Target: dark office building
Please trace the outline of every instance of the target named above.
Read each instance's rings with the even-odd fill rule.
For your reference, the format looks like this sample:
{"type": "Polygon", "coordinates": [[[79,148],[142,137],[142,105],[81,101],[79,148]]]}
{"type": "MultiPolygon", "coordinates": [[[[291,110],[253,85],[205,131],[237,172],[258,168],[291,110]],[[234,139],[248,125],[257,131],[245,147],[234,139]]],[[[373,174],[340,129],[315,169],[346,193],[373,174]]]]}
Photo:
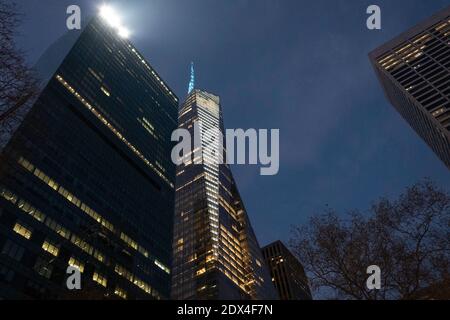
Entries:
{"type": "Polygon", "coordinates": [[[0,155],[0,299],[68,299],[77,298],[100,299],[167,299],[170,295],[170,276],[174,199],[175,167],[170,157],[173,144],[170,137],[177,124],[178,100],[162,79],[127,39],[120,37],[116,29],[99,15],[88,23],[0,155]],[[78,267],[81,272],[82,290],[68,291],[66,284],[66,270],[69,265],[78,267]]]}
{"type": "Polygon", "coordinates": [[[218,160],[222,147],[217,137],[224,132],[222,113],[219,96],[190,87],[190,93],[179,111],[179,128],[188,130],[193,138],[201,141],[196,146],[193,141],[193,150],[188,154],[183,155],[187,161],[177,167],[175,217],[173,250],[172,299],[278,299],[272,283],[259,246],[229,166],[218,160]]]}
{"type": "Polygon", "coordinates": [[[274,284],[277,290],[281,300],[312,300],[312,296],[310,290],[307,278],[304,271],[304,268],[298,260],[281,241],[276,241],[266,246],[262,249],[266,264],[269,266],[271,276],[274,284]]]}
{"type": "Polygon", "coordinates": [[[383,45],[370,53],[370,58],[380,81],[389,100],[402,116],[430,147],[443,162],[450,169],[450,6],[442,11],[383,45]]]}

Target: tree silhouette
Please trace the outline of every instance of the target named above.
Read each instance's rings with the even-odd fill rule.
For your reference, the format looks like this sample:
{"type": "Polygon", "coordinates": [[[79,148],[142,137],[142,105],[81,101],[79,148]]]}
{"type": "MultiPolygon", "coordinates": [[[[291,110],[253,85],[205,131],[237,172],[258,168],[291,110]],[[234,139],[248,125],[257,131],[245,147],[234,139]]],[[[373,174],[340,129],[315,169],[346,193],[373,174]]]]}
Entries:
{"type": "Polygon", "coordinates": [[[38,82],[33,71],[26,65],[23,52],[17,49],[14,40],[20,21],[21,16],[18,11],[17,5],[13,2],[0,0],[0,147],[4,139],[9,137],[17,126],[23,116],[23,108],[38,94],[38,82]]]}
{"type": "Polygon", "coordinates": [[[348,219],[342,219],[335,211],[327,210],[324,214],[311,218],[309,225],[294,227],[291,243],[293,250],[303,263],[311,278],[312,287],[321,292],[328,292],[327,298],[353,299],[450,299],[450,195],[438,188],[428,179],[409,187],[396,201],[383,198],[373,204],[367,215],[354,210],[347,214],[348,219]],[[380,290],[369,290],[366,285],[366,281],[369,276],[366,272],[369,265],[378,265],[381,269],[382,286],[380,290]]]}

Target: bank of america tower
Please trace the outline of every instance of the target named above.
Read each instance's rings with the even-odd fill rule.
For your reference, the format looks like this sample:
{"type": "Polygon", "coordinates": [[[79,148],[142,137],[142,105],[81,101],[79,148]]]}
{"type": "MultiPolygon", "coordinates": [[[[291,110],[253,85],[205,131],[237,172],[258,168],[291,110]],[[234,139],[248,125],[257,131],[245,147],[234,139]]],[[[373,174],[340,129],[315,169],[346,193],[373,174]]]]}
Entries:
{"type": "Polygon", "coordinates": [[[277,297],[256,238],[252,228],[245,208],[229,166],[218,160],[226,157],[226,151],[218,136],[224,133],[222,110],[219,97],[213,94],[195,88],[191,82],[188,96],[179,111],[179,128],[187,130],[193,138],[191,152],[183,155],[184,163],[177,166],[174,236],[173,249],[172,298],[177,299],[273,299],[277,297]]]}

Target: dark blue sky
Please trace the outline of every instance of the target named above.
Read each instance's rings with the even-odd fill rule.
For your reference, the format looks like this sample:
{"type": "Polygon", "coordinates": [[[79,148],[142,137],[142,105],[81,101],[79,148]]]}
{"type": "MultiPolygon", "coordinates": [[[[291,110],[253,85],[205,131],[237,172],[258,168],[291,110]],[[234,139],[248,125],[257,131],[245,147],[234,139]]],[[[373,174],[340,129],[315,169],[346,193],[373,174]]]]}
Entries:
{"type": "MultiPolygon", "coordinates": [[[[449,0],[341,0],[337,1],[261,0],[131,0],[112,2],[120,9],[124,24],[132,30],[131,40],[182,100],[186,94],[190,60],[195,61],[198,87],[221,95],[226,128],[280,128],[280,173],[275,176],[259,176],[259,168],[254,166],[235,166],[233,170],[256,233],[262,245],[277,239],[288,240],[291,225],[306,222],[308,217],[322,211],[327,206],[341,210],[356,208],[367,209],[372,201],[382,196],[396,196],[407,186],[424,177],[430,177],[445,189],[450,189],[450,172],[388,103],[370,65],[367,54],[373,49],[449,4],[449,0]],[[369,31],[366,27],[366,8],[372,3],[382,8],[382,31],[369,31]]],[[[65,32],[66,6],[79,3],[84,17],[95,12],[103,1],[23,0],[19,4],[25,16],[18,43],[27,53],[31,64],[35,62],[47,47],[65,32]]]]}

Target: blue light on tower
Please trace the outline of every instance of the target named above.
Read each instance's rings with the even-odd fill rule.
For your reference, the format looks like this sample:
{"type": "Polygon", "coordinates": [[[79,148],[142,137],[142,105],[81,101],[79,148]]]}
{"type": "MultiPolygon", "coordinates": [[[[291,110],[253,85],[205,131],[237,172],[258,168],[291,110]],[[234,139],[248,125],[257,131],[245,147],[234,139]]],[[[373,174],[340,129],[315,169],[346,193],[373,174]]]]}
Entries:
{"type": "Polygon", "coordinates": [[[191,62],[191,72],[189,85],[188,90],[188,94],[190,94],[194,88],[195,84],[195,77],[194,68],[194,64],[195,63],[191,62]]]}

